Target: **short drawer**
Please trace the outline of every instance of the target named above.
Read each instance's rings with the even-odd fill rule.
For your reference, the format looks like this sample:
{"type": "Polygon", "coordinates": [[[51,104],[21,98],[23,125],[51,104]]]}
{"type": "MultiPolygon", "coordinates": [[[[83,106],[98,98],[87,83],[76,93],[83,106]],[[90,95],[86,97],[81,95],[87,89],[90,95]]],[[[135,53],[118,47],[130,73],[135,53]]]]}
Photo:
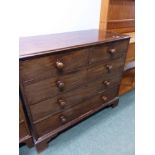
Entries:
{"type": "Polygon", "coordinates": [[[25,86],[24,89],[26,93],[27,101],[28,99],[28,104],[34,104],[55,96],[60,95],[70,90],[79,86],[81,86],[86,82],[86,78],[87,74],[85,69],[80,71],[73,73],[75,74],[68,74],[58,77],[48,79],[40,81],[36,83],[25,86]]]}
{"type": "Polygon", "coordinates": [[[118,58],[122,56],[122,54],[126,53],[128,45],[128,40],[124,40],[120,41],[109,43],[102,45],[94,46],[91,50],[90,56],[89,58],[89,62],[90,64],[99,62],[103,62],[107,60],[113,60],[118,58]]]}
{"type": "Polygon", "coordinates": [[[83,66],[87,65],[88,63],[88,54],[89,48],[84,48],[82,49],[74,50],[56,54],[52,54],[48,56],[44,56],[40,57],[32,58],[28,60],[21,60],[20,63],[20,77],[22,80],[24,84],[39,81],[48,78],[53,77],[74,71],[76,71],[83,66]]]}
{"type": "Polygon", "coordinates": [[[63,112],[61,112],[58,114],[54,115],[50,117],[45,120],[42,121],[35,124],[36,129],[39,136],[39,137],[52,131],[79,117],[80,117],[86,113],[87,113],[92,110],[104,104],[105,104],[112,99],[117,96],[118,91],[118,87],[114,87],[112,88],[107,90],[103,92],[101,92],[96,95],[92,96],[87,100],[82,103],[77,105],[72,108],[68,109],[63,112]]]}

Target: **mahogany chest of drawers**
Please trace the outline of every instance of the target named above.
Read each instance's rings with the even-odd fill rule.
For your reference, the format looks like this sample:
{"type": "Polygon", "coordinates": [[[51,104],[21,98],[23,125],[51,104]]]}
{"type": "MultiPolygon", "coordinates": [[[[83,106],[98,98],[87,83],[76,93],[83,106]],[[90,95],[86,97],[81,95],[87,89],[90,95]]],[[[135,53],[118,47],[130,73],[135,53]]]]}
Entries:
{"type": "Polygon", "coordinates": [[[97,30],[87,30],[85,31],[81,31],[32,37],[20,38],[20,67],[19,65],[20,73],[20,89],[28,117],[29,122],[31,126],[31,131],[35,145],[38,151],[42,150],[46,147],[49,140],[65,129],[75,124],[103,108],[109,106],[113,106],[117,105],[119,98],[118,93],[128,46],[130,37],[109,32],[104,32],[97,30]]]}

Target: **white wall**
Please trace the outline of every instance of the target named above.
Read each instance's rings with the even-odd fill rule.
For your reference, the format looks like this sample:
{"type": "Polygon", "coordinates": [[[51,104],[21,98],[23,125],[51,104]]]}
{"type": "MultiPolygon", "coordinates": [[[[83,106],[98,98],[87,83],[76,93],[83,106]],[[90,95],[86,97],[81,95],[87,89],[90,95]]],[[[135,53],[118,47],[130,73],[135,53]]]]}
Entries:
{"type": "Polygon", "coordinates": [[[20,6],[20,10],[19,15],[20,13],[19,24],[20,22],[19,28],[20,26],[19,35],[22,36],[31,36],[36,35],[47,34],[63,32],[81,30],[98,28],[99,26],[99,20],[100,12],[101,0],[21,0],[19,6],[20,6]]]}

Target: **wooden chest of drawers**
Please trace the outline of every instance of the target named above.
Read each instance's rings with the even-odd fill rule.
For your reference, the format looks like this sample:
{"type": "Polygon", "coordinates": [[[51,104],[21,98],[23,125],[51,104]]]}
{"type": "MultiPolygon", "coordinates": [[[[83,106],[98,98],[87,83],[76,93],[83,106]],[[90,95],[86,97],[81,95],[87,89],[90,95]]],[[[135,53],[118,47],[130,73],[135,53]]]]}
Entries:
{"type": "Polygon", "coordinates": [[[40,151],[46,147],[49,140],[65,129],[75,124],[101,109],[108,106],[115,106],[118,102],[118,92],[124,66],[127,51],[130,38],[128,36],[115,34],[110,32],[104,32],[96,30],[88,30],[86,31],[82,31],[34,37],[20,38],[20,89],[26,108],[31,127],[32,132],[35,145],[38,151],[40,151]]]}

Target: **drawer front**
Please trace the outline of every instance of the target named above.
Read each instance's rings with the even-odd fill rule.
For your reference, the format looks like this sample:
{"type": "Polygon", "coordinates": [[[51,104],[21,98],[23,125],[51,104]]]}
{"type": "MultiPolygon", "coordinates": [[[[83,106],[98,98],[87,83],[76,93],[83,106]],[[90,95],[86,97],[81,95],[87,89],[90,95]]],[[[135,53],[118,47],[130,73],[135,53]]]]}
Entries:
{"type": "Polygon", "coordinates": [[[24,84],[29,83],[30,83],[42,80],[48,78],[53,77],[74,71],[78,70],[79,68],[88,64],[88,48],[84,49],[78,50],[73,50],[70,52],[55,54],[48,56],[34,58],[27,60],[20,61],[20,76],[24,84]]]}
{"type": "Polygon", "coordinates": [[[119,41],[102,45],[99,45],[92,48],[90,56],[89,61],[90,64],[98,62],[103,62],[107,60],[111,60],[116,59],[120,57],[121,57],[121,55],[125,53],[127,49],[128,45],[128,40],[121,40],[123,41],[119,41]]]}
{"type": "Polygon", "coordinates": [[[48,133],[49,132],[58,128],[75,119],[94,109],[98,107],[117,96],[118,91],[118,87],[114,87],[111,89],[109,89],[104,92],[101,92],[96,95],[93,96],[84,102],[75,106],[72,108],[68,109],[63,112],[60,113],[56,115],[54,115],[50,117],[45,120],[42,121],[35,124],[36,129],[39,136],[39,137],[43,135],[48,133]]]}
{"type": "MultiPolygon", "coordinates": [[[[88,70],[88,81],[93,81],[99,79],[97,78],[101,78],[107,75],[107,74],[111,75],[109,74],[113,74],[115,73],[116,75],[122,72],[124,65],[124,56],[121,57],[121,58],[111,61],[105,63],[101,63],[97,65],[89,67],[88,70]]],[[[112,77],[115,78],[115,75],[112,77]]]]}
{"type": "Polygon", "coordinates": [[[85,86],[80,87],[69,92],[67,92],[61,95],[57,96],[53,98],[51,98],[42,102],[40,102],[37,104],[31,105],[30,107],[33,119],[35,121],[39,119],[43,118],[49,115],[52,115],[61,111],[63,111],[68,108],[75,105],[80,103],[82,102],[89,97],[99,90],[95,88],[95,86],[91,88],[85,85],[85,86]]]}
{"type": "Polygon", "coordinates": [[[98,77],[100,78],[93,80],[96,82],[89,82],[89,87],[95,88],[96,87],[98,91],[102,91],[101,92],[106,90],[107,89],[111,88],[117,85],[119,85],[121,80],[122,74],[121,72],[117,72],[116,74],[115,72],[110,74],[106,74],[102,77],[98,77]]]}
{"type": "Polygon", "coordinates": [[[100,78],[94,82],[90,82],[88,85],[80,87],[76,89],[58,96],[38,103],[38,104],[31,105],[30,107],[33,119],[33,121],[37,121],[39,119],[44,119],[42,118],[49,116],[47,115],[52,115],[59,112],[71,107],[84,101],[88,98],[89,98],[98,92],[106,90],[106,89],[114,86],[119,84],[121,78],[121,74],[120,73],[118,74],[108,74],[102,78],[100,78]],[[114,77],[116,78],[113,78],[114,77]]]}
{"type": "Polygon", "coordinates": [[[25,90],[27,99],[28,100],[28,104],[34,104],[42,101],[55,96],[63,94],[63,93],[68,91],[72,89],[83,85],[86,81],[86,70],[82,70],[82,71],[77,72],[73,74],[69,74],[59,77],[47,79],[36,83],[25,86],[25,90]]]}

